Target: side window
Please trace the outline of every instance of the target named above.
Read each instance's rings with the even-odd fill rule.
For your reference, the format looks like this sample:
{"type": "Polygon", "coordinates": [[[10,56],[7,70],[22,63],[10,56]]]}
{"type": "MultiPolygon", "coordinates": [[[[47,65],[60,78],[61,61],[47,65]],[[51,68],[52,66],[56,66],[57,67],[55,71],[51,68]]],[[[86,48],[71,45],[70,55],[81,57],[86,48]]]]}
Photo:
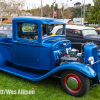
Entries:
{"type": "Polygon", "coordinates": [[[42,24],[42,37],[46,37],[47,36],[46,31],[47,33],[47,28],[46,24],[42,24]]]}
{"type": "Polygon", "coordinates": [[[69,35],[69,31],[70,30],[66,29],[66,35],[69,35]]]}
{"type": "Polygon", "coordinates": [[[62,35],[63,33],[63,29],[58,29],[56,33],[56,35],[62,35]]]}
{"type": "Polygon", "coordinates": [[[74,30],[74,35],[81,36],[82,35],[80,30],[74,30]]]}
{"type": "Polygon", "coordinates": [[[32,39],[37,40],[38,38],[38,25],[34,23],[18,23],[17,26],[17,33],[19,38],[30,39],[32,39]]]}
{"type": "Polygon", "coordinates": [[[73,35],[73,30],[71,29],[66,29],[66,35],[73,35]]]}

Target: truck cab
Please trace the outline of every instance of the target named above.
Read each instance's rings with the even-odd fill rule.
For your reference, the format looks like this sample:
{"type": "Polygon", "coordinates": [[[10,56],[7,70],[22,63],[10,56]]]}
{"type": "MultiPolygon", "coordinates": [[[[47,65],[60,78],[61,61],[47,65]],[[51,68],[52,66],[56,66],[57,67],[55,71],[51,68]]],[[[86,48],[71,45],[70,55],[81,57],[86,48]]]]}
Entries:
{"type": "MultiPolygon", "coordinates": [[[[54,43],[52,43],[48,41],[48,43],[44,41],[46,41],[45,36],[49,34],[49,24],[63,24],[64,27],[66,23],[63,21],[59,22],[58,20],[58,23],[56,22],[57,18],[56,20],[47,18],[41,18],[37,17],[33,18],[29,17],[31,18],[19,17],[21,18],[17,17],[19,18],[14,18],[13,21],[13,63],[18,65],[25,66],[36,69],[47,70],[51,70],[53,67],[51,59],[52,57],[51,51],[52,45],[54,43]]],[[[54,40],[58,37],[56,37],[52,40],[54,40]]]]}
{"type": "Polygon", "coordinates": [[[66,47],[71,49],[71,45],[69,40],[66,40],[64,36],[56,36],[46,37],[49,33],[49,25],[54,24],[62,24],[63,26],[63,31],[65,34],[65,30],[64,30],[66,22],[62,20],[54,19],[50,18],[32,17],[15,17],[14,19],[13,17],[13,22],[12,27],[13,25],[12,37],[8,36],[6,37],[0,38],[0,50],[3,54],[5,58],[4,58],[6,62],[6,65],[9,66],[11,65],[15,67],[21,68],[25,67],[23,68],[27,70],[39,71],[40,74],[41,73],[40,70],[41,70],[45,73],[55,68],[57,60],[57,55],[61,50],[61,52],[66,53],[66,47]],[[61,44],[63,45],[63,43],[66,43],[66,46],[64,47],[65,48],[61,47],[61,44]],[[62,48],[59,51],[59,52],[57,51],[58,47],[60,47],[62,48]],[[67,45],[67,43],[68,43],[70,44],[67,45]]]}

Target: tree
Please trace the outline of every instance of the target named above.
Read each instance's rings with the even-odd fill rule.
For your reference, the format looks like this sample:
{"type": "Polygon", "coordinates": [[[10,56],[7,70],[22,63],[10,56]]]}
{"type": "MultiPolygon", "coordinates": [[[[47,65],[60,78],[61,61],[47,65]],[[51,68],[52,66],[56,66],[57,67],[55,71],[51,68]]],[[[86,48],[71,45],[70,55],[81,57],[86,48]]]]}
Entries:
{"type": "Polygon", "coordinates": [[[43,17],[52,17],[53,16],[52,13],[52,8],[51,10],[48,4],[47,5],[43,7],[43,17]]]}
{"type": "Polygon", "coordinates": [[[77,2],[73,5],[76,6],[80,6],[82,4],[79,2],[77,2]]]}
{"type": "Polygon", "coordinates": [[[74,7],[76,8],[71,8],[71,10],[73,13],[72,18],[76,18],[81,17],[81,7],[74,7]]]}
{"type": "Polygon", "coordinates": [[[18,15],[19,17],[21,15],[21,11],[25,3],[25,1],[23,0],[8,0],[8,5],[12,6],[11,7],[9,11],[11,14],[12,12],[18,15]]]}
{"type": "MultiPolygon", "coordinates": [[[[43,10],[42,9],[43,17],[52,17],[53,15],[53,9],[52,11],[51,6],[50,8],[48,4],[42,8],[43,10]]],[[[32,14],[32,16],[41,16],[41,8],[37,7],[39,8],[35,8],[30,11],[32,14]]]]}
{"type": "Polygon", "coordinates": [[[39,8],[35,8],[30,11],[33,17],[34,16],[41,16],[41,9],[39,8]]]}
{"type": "Polygon", "coordinates": [[[91,7],[91,4],[89,3],[87,6],[86,12],[87,11],[88,13],[91,7]]]}
{"type": "Polygon", "coordinates": [[[55,6],[55,10],[58,10],[58,4],[56,2],[55,6]]]}
{"type": "Polygon", "coordinates": [[[64,10],[68,7],[68,3],[66,3],[66,4],[61,1],[60,5],[61,3],[61,7],[60,11],[63,19],[65,19],[66,15],[65,13],[67,12],[64,10]]]}
{"type": "Polygon", "coordinates": [[[89,12],[90,14],[91,15],[87,17],[87,19],[89,23],[100,24],[100,0],[94,0],[94,6],[92,6],[89,12]]]}
{"type": "Polygon", "coordinates": [[[71,8],[67,8],[65,11],[67,12],[63,14],[66,14],[63,16],[67,16],[64,18],[68,19],[72,19],[72,17],[74,13],[74,12],[71,11],[71,8]]]}
{"type": "Polygon", "coordinates": [[[91,6],[90,2],[87,6],[87,7],[91,7],[91,6]]]}

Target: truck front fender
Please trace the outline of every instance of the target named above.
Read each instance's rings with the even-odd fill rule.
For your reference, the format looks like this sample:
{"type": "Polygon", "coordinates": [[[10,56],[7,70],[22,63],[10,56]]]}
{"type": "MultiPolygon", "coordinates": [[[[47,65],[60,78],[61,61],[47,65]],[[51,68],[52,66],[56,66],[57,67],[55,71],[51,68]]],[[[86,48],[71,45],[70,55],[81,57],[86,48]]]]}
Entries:
{"type": "Polygon", "coordinates": [[[56,70],[69,69],[75,70],[80,72],[89,77],[90,78],[94,78],[97,74],[91,67],[85,64],[77,62],[67,62],[69,63],[65,63],[59,66],[58,66],[56,70]]]}
{"type": "Polygon", "coordinates": [[[96,72],[90,67],[85,64],[76,62],[68,62],[70,63],[65,63],[59,66],[58,66],[52,70],[43,75],[40,76],[40,77],[33,79],[30,80],[37,81],[41,80],[53,74],[62,70],[65,70],[70,69],[78,71],[82,73],[90,78],[94,78],[96,76],[96,72]]]}

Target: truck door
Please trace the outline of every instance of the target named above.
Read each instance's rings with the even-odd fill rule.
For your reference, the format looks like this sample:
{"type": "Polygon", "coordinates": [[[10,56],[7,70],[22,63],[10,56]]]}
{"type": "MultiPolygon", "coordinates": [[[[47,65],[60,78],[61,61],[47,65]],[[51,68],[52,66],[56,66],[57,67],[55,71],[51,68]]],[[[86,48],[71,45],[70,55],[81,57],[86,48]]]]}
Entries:
{"type": "Polygon", "coordinates": [[[38,31],[38,23],[17,23],[17,29],[16,40],[14,40],[13,51],[13,59],[15,64],[23,66],[30,67],[38,69],[39,67],[39,46],[40,48],[38,41],[39,32],[38,31]]]}

